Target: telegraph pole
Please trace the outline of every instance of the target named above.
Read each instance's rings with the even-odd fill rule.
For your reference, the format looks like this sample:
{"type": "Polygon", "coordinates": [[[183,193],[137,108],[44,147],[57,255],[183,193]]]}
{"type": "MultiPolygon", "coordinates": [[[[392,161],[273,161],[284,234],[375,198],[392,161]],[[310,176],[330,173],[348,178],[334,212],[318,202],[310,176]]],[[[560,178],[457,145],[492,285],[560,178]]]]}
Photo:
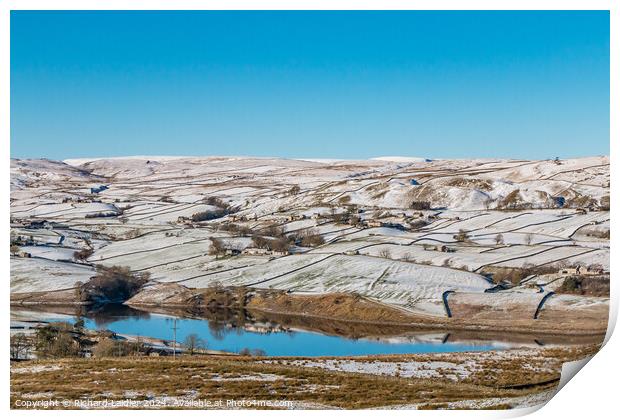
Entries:
{"type": "Polygon", "coordinates": [[[173,358],[176,358],[176,332],[178,328],[177,329],[176,322],[176,318],[173,318],[173,328],[172,326],[173,332],[173,358]]]}

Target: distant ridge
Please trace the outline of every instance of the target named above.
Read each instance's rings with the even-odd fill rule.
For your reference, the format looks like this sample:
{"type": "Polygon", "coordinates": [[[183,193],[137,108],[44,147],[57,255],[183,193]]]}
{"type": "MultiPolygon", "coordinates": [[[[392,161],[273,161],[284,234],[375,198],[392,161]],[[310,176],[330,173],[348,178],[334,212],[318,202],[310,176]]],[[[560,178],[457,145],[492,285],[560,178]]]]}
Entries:
{"type": "Polygon", "coordinates": [[[428,162],[433,161],[430,159],[418,157],[414,157],[394,156],[386,156],[384,157],[377,157],[369,159],[370,160],[382,161],[403,162],[428,162]]]}

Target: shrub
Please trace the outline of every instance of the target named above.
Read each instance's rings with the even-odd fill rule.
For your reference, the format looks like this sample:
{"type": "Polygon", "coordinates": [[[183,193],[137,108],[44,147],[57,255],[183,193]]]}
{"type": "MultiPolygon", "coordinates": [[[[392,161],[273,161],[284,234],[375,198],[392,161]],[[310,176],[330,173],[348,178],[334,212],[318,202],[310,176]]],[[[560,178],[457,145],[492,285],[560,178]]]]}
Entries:
{"type": "Polygon", "coordinates": [[[82,261],[86,261],[89,257],[93,255],[94,251],[90,248],[84,248],[79,251],[75,251],[73,255],[74,259],[82,261]]]}
{"type": "Polygon", "coordinates": [[[610,209],[610,197],[608,194],[607,196],[603,196],[599,201],[599,206],[600,210],[605,211],[609,211],[610,209]]]}

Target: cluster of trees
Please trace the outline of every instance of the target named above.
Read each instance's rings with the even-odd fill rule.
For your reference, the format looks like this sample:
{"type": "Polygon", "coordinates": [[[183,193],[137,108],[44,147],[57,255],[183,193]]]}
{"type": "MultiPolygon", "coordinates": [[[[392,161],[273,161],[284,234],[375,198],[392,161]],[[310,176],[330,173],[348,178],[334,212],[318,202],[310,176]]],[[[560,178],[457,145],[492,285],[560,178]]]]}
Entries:
{"type": "Polygon", "coordinates": [[[520,191],[518,189],[511,192],[502,199],[498,201],[496,208],[498,209],[513,210],[523,210],[528,209],[532,207],[531,203],[524,202],[521,197],[520,191]]]}
{"type": "Polygon", "coordinates": [[[12,335],[10,341],[10,355],[12,359],[19,360],[29,358],[33,352],[38,358],[50,358],[71,357],[80,356],[82,351],[87,347],[95,343],[85,336],[83,328],[84,324],[82,320],[78,320],[75,324],[60,322],[48,324],[37,329],[35,334],[31,335],[27,335],[20,333],[12,335]]]}
{"type": "Polygon", "coordinates": [[[216,226],[217,229],[241,236],[251,236],[255,233],[250,227],[233,223],[221,223],[216,226]]]}
{"type": "Polygon", "coordinates": [[[219,198],[215,197],[207,197],[203,199],[203,203],[216,207],[216,208],[212,210],[208,210],[192,214],[191,218],[193,222],[197,222],[206,221],[217,219],[234,212],[229,203],[219,198]]]}
{"type": "Polygon", "coordinates": [[[270,251],[283,252],[288,251],[289,247],[289,239],[285,236],[281,236],[273,238],[269,237],[265,237],[256,235],[252,237],[253,246],[257,248],[265,249],[270,251]]]}
{"type": "Polygon", "coordinates": [[[101,218],[114,217],[119,216],[123,214],[123,210],[119,209],[118,208],[116,212],[112,211],[100,212],[86,214],[84,217],[87,218],[101,218]]]}
{"type": "Polygon", "coordinates": [[[228,248],[227,249],[227,245],[223,239],[212,237],[214,238],[210,238],[211,242],[211,244],[209,248],[209,254],[212,255],[219,256],[224,254],[228,248]]]}
{"type": "Polygon", "coordinates": [[[317,230],[313,228],[306,228],[293,233],[288,236],[289,240],[297,245],[305,247],[315,247],[324,244],[324,240],[317,230]]]}
{"type": "Polygon", "coordinates": [[[332,213],[325,217],[331,219],[334,223],[341,224],[347,223],[352,224],[356,224],[360,223],[361,219],[358,215],[358,210],[357,206],[353,205],[348,205],[343,212],[337,213],[335,208],[332,208],[332,213]]]}
{"type": "Polygon", "coordinates": [[[409,208],[415,210],[430,210],[431,208],[431,203],[428,201],[420,201],[414,200],[409,204],[409,208]]]}
{"type": "Polygon", "coordinates": [[[191,219],[194,222],[199,222],[212,220],[220,218],[228,214],[228,211],[224,209],[219,208],[214,210],[208,210],[192,214],[191,219]]]}
{"type": "Polygon", "coordinates": [[[564,281],[562,285],[555,291],[559,293],[575,294],[602,297],[609,297],[610,291],[610,280],[609,276],[569,276],[564,281]]]}
{"type": "MultiPolygon", "coordinates": [[[[307,247],[315,247],[324,244],[324,239],[315,228],[308,228],[297,231],[287,235],[282,227],[276,225],[272,225],[265,227],[258,231],[254,231],[249,228],[240,227],[239,225],[227,224],[219,227],[231,232],[245,234],[244,236],[251,234],[252,242],[252,246],[258,248],[276,252],[286,252],[292,244],[307,247]]],[[[223,238],[211,238],[211,244],[209,248],[209,254],[218,256],[225,254],[230,247],[223,238]]]]}
{"type": "Polygon", "coordinates": [[[91,302],[95,303],[112,302],[120,303],[125,301],[134,295],[149,281],[150,277],[149,273],[132,273],[128,267],[112,266],[113,267],[96,266],[97,274],[86,283],[76,282],[76,297],[81,302],[91,302]]]}
{"type": "Polygon", "coordinates": [[[82,320],[78,320],[76,323],[72,324],[64,322],[51,323],[38,329],[32,339],[29,349],[34,349],[35,353],[39,358],[61,357],[70,357],[79,356],[84,348],[93,343],[84,335],[84,324],[82,320]]]}
{"type": "Polygon", "coordinates": [[[203,199],[203,203],[210,205],[223,209],[228,210],[230,210],[230,204],[227,202],[217,197],[207,197],[203,199]]]}
{"type": "Polygon", "coordinates": [[[412,230],[416,230],[421,228],[424,227],[430,223],[427,220],[423,219],[419,218],[421,219],[416,219],[409,222],[409,225],[412,230]]]}
{"type": "MultiPolygon", "coordinates": [[[[140,356],[148,353],[149,347],[144,341],[140,339],[130,341],[117,337],[111,332],[100,332],[93,335],[84,330],[84,321],[80,319],[73,324],[62,322],[48,324],[37,329],[35,334],[29,335],[21,333],[10,335],[10,357],[14,360],[21,360],[30,358],[32,354],[39,358],[83,357],[89,349],[94,357],[111,357],[140,356]]],[[[207,342],[195,334],[190,334],[185,339],[183,343],[186,352],[191,355],[207,350],[207,342]]]]}

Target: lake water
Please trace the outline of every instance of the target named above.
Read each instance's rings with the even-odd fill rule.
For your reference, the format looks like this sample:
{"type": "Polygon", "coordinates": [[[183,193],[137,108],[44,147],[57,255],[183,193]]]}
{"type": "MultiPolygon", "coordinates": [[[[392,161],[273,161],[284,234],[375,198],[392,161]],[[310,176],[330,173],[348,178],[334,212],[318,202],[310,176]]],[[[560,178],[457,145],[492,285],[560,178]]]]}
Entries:
{"type": "MultiPolygon", "coordinates": [[[[182,343],[189,334],[196,334],[207,342],[208,349],[237,352],[245,348],[252,350],[260,349],[270,356],[342,356],[419,353],[483,351],[509,347],[506,343],[496,342],[481,343],[443,342],[447,334],[404,335],[397,337],[374,339],[357,339],[300,330],[283,330],[279,328],[266,332],[254,331],[266,325],[256,325],[246,324],[242,327],[232,327],[224,323],[202,319],[184,318],[132,310],[128,312],[118,308],[82,317],[88,329],[106,329],[122,334],[172,340],[173,336],[173,319],[176,319],[177,341],[182,343]]],[[[51,322],[55,321],[74,322],[77,318],[67,315],[44,312],[21,312],[17,311],[11,314],[13,319],[27,319],[51,322]]]]}

